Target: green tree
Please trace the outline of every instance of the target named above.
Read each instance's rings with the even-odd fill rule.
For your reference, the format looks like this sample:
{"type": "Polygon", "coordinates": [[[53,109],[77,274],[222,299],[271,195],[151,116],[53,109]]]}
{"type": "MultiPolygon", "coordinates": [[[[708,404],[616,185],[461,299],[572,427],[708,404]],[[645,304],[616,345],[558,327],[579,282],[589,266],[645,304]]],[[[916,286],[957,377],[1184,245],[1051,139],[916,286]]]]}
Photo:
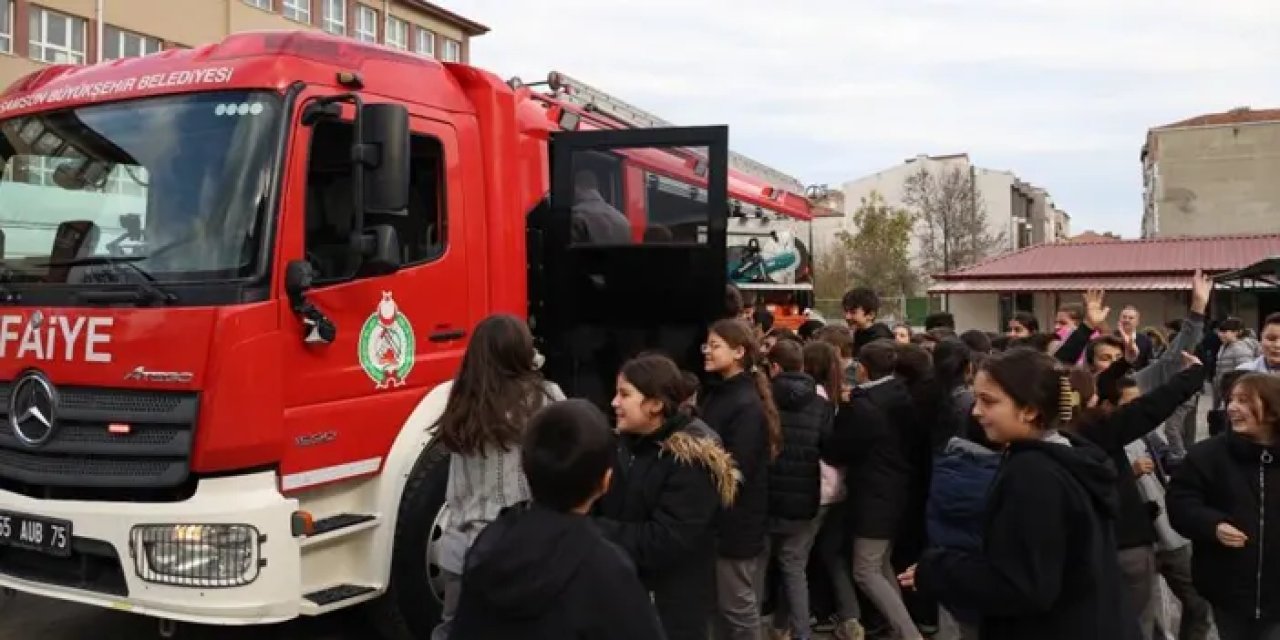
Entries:
{"type": "Polygon", "coordinates": [[[839,298],[848,288],[862,286],[869,287],[883,296],[911,296],[919,286],[919,277],[911,265],[909,257],[909,245],[914,222],[913,216],[907,210],[889,206],[880,194],[874,191],[860,200],[859,208],[853,214],[853,231],[844,230],[837,232],[830,249],[819,256],[817,267],[818,298],[839,298]]]}

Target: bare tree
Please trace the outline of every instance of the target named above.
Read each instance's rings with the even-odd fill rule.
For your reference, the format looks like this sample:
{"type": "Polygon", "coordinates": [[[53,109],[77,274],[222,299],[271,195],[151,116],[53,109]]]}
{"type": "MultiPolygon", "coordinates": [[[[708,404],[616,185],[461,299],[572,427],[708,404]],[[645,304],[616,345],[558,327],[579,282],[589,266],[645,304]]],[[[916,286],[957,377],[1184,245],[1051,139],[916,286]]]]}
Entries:
{"type": "Polygon", "coordinates": [[[945,273],[972,265],[1002,250],[1006,243],[1005,232],[993,234],[988,230],[985,203],[975,184],[971,171],[958,167],[947,168],[936,175],[923,166],[918,172],[908,177],[904,185],[903,203],[913,212],[917,220],[917,236],[920,241],[923,266],[928,273],[945,273]]]}

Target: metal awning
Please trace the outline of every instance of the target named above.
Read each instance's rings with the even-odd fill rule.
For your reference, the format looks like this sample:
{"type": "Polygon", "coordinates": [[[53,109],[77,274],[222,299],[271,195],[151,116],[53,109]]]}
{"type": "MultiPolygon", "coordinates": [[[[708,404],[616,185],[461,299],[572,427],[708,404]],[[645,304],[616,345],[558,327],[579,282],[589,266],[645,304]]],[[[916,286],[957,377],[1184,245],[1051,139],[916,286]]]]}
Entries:
{"type": "Polygon", "coordinates": [[[1216,287],[1220,288],[1236,290],[1265,289],[1275,289],[1280,288],[1280,257],[1273,256],[1255,263],[1245,268],[1219,275],[1214,278],[1216,287]]]}
{"type": "Polygon", "coordinates": [[[929,287],[928,292],[934,294],[1056,292],[1064,291],[1075,292],[1098,288],[1107,291],[1191,291],[1190,275],[1161,275],[1104,276],[1038,277],[1016,278],[981,278],[939,281],[929,287]]]}

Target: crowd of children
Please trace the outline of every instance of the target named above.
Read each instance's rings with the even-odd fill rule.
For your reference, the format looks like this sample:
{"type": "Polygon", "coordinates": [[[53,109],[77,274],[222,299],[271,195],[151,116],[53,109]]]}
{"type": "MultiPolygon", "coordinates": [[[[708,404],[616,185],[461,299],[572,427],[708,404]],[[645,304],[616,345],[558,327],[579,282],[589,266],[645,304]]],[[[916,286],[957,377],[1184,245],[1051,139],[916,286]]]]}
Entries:
{"type": "Polygon", "coordinates": [[[1280,640],[1280,493],[1276,433],[1280,411],[1280,363],[1280,315],[1268,318],[1260,341],[1249,342],[1238,320],[1217,326],[1216,376],[1196,354],[1203,346],[1210,282],[1197,275],[1189,314],[1171,339],[1141,339],[1134,311],[1113,330],[1102,292],[1088,292],[1082,304],[1064,308],[1052,333],[1042,333],[1034,316],[1014,316],[1006,336],[957,331],[945,313],[932,317],[924,334],[876,322],[880,302],[871,290],[854,289],[842,300],[848,327],[809,322],[797,332],[772,327],[768,313],[734,308],[706,331],[701,376],[683,370],[664,353],[638,353],[617,372],[611,419],[586,400],[569,400],[539,374],[529,329],[515,317],[494,316],[478,326],[440,422],[440,442],[452,453],[447,494],[452,523],[440,541],[446,593],[438,639],[543,638],[808,639],[826,622],[835,638],[919,640],[953,628],[962,639],[1206,639],[1215,631],[1222,640],[1280,640]],[[1194,402],[1208,378],[1216,387],[1210,437],[1196,444],[1179,412],[1194,402]],[[1162,581],[1182,605],[1177,629],[1158,609],[1162,581]]]}

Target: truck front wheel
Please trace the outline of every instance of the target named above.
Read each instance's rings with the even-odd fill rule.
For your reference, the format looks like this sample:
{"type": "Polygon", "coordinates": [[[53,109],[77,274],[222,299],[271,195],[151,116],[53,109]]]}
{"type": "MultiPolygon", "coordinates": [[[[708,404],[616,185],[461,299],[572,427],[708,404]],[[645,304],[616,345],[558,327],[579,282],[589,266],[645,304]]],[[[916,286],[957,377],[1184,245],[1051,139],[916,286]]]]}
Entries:
{"type": "Polygon", "coordinates": [[[449,464],[449,455],[441,446],[431,446],[419,458],[406,481],[398,513],[391,567],[391,577],[387,592],[368,606],[367,613],[375,627],[386,640],[428,640],[439,621],[443,603],[443,579],[434,547],[448,521],[445,497],[449,464]]]}

